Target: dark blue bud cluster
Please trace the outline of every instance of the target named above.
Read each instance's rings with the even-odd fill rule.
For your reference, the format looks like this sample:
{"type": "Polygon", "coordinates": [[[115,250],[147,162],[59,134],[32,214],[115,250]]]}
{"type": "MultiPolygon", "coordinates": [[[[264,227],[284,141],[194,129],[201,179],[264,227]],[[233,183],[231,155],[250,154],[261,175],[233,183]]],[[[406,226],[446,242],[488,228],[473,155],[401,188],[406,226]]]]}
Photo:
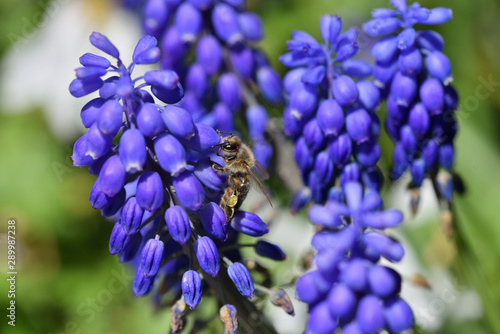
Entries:
{"type": "Polygon", "coordinates": [[[202,123],[226,132],[235,132],[235,118],[245,110],[246,117],[241,117],[242,123],[246,122],[256,159],[266,168],[273,154],[273,148],[266,138],[265,134],[268,115],[263,105],[263,100],[273,104],[282,102],[281,79],[265,57],[255,46],[263,36],[262,22],[257,14],[245,10],[245,1],[215,1],[211,0],[181,1],[147,0],[143,12],[143,27],[145,32],[160,39],[160,47],[162,51],[161,65],[163,69],[175,70],[180,76],[180,80],[185,88],[185,96],[179,105],[191,113],[194,121],[202,123]]]}
{"type": "MultiPolygon", "coordinates": [[[[432,25],[445,23],[452,18],[452,10],[445,8],[426,9],[417,2],[408,7],[405,0],[391,0],[396,10],[388,9],[377,9],[373,11],[373,19],[364,25],[365,33],[373,37],[384,36],[372,47],[372,55],[375,59],[374,74],[375,83],[379,88],[383,97],[387,100],[387,116],[385,122],[386,131],[395,143],[391,179],[397,179],[407,170],[411,172],[412,180],[411,188],[420,188],[426,176],[430,177],[437,186],[439,196],[451,203],[453,191],[452,170],[454,155],[453,141],[457,130],[455,115],[458,101],[458,94],[451,85],[452,78],[450,61],[443,52],[444,41],[440,34],[432,30],[415,30],[414,24],[432,25]]],[[[418,198],[412,200],[412,210],[416,210],[418,206],[418,198]]]]}
{"type": "Polygon", "coordinates": [[[382,185],[382,178],[375,166],[381,154],[377,140],[380,130],[380,122],[375,112],[378,107],[381,96],[379,88],[366,78],[372,75],[372,67],[364,61],[352,58],[358,50],[356,29],[351,29],[342,33],[342,23],[340,17],[327,15],[321,18],[321,44],[305,32],[297,31],[292,34],[292,40],[287,43],[288,53],[280,57],[284,65],[294,68],[284,77],[283,85],[288,97],[287,107],[284,113],[284,132],[295,141],[295,158],[306,186],[295,194],[291,204],[292,212],[296,212],[312,201],[316,203],[308,208],[308,218],[318,229],[311,243],[317,252],[314,258],[314,269],[304,274],[297,282],[296,286],[298,298],[309,304],[309,319],[305,333],[332,333],[339,329],[346,333],[375,333],[385,329],[392,333],[399,333],[412,328],[414,320],[410,307],[399,297],[401,278],[395,270],[377,263],[382,257],[392,262],[400,261],[404,254],[404,249],[399,243],[378,230],[398,226],[403,220],[402,214],[395,210],[383,210],[379,191],[382,185]]]}
{"type": "MultiPolygon", "coordinates": [[[[160,285],[153,293],[158,296],[182,293],[184,301],[173,305],[172,328],[182,328],[182,317],[186,312],[185,303],[193,310],[199,303],[204,290],[220,289],[204,282],[207,277],[220,277],[222,265],[228,269],[222,274],[234,282],[234,286],[245,298],[253,298],[254,285],[248,269],[243,265],[237,240],[240,233],[258,237],[268,233],[269,229],[259,216],[251,212],[237,211],[228,224],[225,212],[218,205],[227,185],[227,176],[211,167],[209,160],[222,162],[215,148],[223,139],[211,126],[194,120],[192,111],[175,104],[181,101],[184,92],[176,72],[169,70],[152,70],[137,78],[131,76],[137,64],[152,64],[160,60],[160,50],[154,37],[147,35],[138,42],[133,55],[133,62],[126,68],[115,46],[105,36],[94,32],[90,38],[91,44],[116,59],[116,67],[106,58],[88,53],[80,58],[81,68],[76,69],[76,77],[69,86],[72,96],[81,97],[98,90],[98,96],[82,107],[81,118],[88,132],[76,141],[72,158],[76,167],[88,166],[91,174],[97,177],[90,194],[91,206],[115,222],[108,246],[111,254],[118,254],[121,262],[130,262],[137,271],[133,287],[135,294],[141,297],[160,285]],[[157,104],[155,98],[169,105],[157,104]]],[[[259,241],[250,245],[262,256],[282,261],[286,256],[278,246],[264,241],[259,241]]],[[[264,128],[266,113],[256,105],[248,116],[258,120],[252,131],[259,134],[264,128]]],[[[194,10],[191,5],[186,11],[194,10]]]]}

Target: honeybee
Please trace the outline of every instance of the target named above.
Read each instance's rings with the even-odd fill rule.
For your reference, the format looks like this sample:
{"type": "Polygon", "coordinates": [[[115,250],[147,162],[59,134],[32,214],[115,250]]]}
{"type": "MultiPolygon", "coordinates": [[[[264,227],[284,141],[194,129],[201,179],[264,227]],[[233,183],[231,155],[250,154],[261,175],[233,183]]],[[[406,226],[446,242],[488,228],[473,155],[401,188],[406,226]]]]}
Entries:
{"type": "Polygon", "coordinates": [[[257,165],[263,168],[255,159],[254,155],[251,149],[245,144],[238,137],[233,134],[216,130],[223,140],[221,144],[214,145],[219,148],[217,153],[224,161],[224,167],[210,160],[211,167],[215,170],[221,173],[227,174],[228,178],[227,186],[222,197],[219,205],[225,213],[227,219],[226,224],[232,218],[234,214],[239,208],[245,199],[250,189],[251,180],[254,179],[266,197],[272,208],[272,203],[268,195],[260,182],[251,169],[257,165]],[[225,134],[229,136],[221,136],[225,134]]]}

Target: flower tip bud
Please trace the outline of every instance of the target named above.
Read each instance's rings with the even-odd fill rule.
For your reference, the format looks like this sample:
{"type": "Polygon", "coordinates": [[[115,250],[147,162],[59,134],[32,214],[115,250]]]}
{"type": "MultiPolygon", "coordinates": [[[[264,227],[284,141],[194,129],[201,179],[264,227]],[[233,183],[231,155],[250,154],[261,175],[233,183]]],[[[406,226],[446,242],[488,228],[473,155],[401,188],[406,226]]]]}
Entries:
{"type": "Polygon", "coordinates": [[[274,305],[282,307],[285,312],[290,315],[293,316],[295,315],[293,305],[288,295],[285,290],[276,288],[277,289],[272,289],[269,295],[270,300],[274,305]]]}
{"type": "Polygon", "coordinates": [[[237,332],[238,325],[237,318],[237,313],[236,309],[233,305],[227,304],[220,308],[219,313],[220,318],[224,324],[224,333],[227,334],[236,334],[237,332]]]}

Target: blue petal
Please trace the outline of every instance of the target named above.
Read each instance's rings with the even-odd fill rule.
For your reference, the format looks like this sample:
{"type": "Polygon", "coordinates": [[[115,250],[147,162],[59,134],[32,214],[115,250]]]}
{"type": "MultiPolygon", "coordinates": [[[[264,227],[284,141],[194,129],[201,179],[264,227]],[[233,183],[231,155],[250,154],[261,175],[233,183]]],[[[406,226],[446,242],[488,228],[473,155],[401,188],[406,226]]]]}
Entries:
{"type": "Polygon", "coordinates": [[[452,10],[447,8],[442,7],[438,7],[430,10],[430,16],[425,19],[419,20],[419,24],[430,25],[441,24],[446,22],[452,19],[452,10]]]}
{"type": "Polygon", "coordinates": [[[367,227],[371,227],[377,229],[381,229],[398,226],[403,220],[403,216],[400,211],[394,210],[385,210],[385,211],[373,213],[366,213],[362,215],[362,219],[363,225],[367,227]]]}

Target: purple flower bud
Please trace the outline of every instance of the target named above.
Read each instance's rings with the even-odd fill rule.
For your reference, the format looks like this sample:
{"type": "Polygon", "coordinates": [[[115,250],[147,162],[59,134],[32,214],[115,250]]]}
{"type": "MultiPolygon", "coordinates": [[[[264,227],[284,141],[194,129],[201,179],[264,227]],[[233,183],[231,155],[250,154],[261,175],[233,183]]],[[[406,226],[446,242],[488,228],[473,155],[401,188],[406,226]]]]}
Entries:
{"type": "Polygon", "coordinates": [[[145,32],[149,35],[158,37],[164,30],[166,26],[169,19],[169,9],[167,3],[163,0],[150,0],[146,2],[143,11],[143,20],[142,24],[145,32]]]}
{"type": "Polygon", "coordinates": [[[127,129],[122,135],[120,139],[119,148],[119,156],[125,168],[125,171],[129,173],[135,173],[142,170],[142,166],[145,164],[147,156],[145,139],[140,131],[136,129],[127,129]]]}
{"type": "Polygon", "coordinates": [[[229,334],[236,334],[237,332],[238,325],[237,318],[237,313],[236,309],[233,305],[227,304],[226,304],[221,307],[219,311],[219,315],[221,320],[224,324],[224,333],[229,334]]]}
{"type": "MultiPolygon", "coordinates": [[[[171,61],[176,61],[183,57],[186,52],[187,48],[187,44],[182,40],[179,32],[174,25],[166,29],[161,40],[161,48],[163,57],[171,61]]],[[[170,67],[162,66],[163,68],[168,69],[173,69],[170,67]]]]}
{"type": "Polygon", "coordinates": [[[308,217],[310,221],[314,224],[323,226],[328,227],[338,227],[343,225],[343,223],[338,212],[336,212],[329,207],[325,206],[317,205],[312,205],[308,211],[308,217]]]}
{"type": "Polygon", "coordinates": [[[87,128],[88,128],[98,120],[101,111],[101,107],[107,101],[101,98],[95,98],[87,103],[82,109],[80,115],[83,125],[87,128]]]}
{"type": "Polygon", "coordinates": [[[183,2],[178,8],[175,14],[174,22],[182,40],[186,42],[194,42],[201,29],[203,24],[203,20],[201,12],[194,6],[188,2],[183,2]]]}
{"type": "Polygon", "coordinates": [[[222,60],[222,52],[221,47],[219,43],[216,38],[210,35],[206,35],[200,39],[197,45],[196,53],[196,57],[197,63],[201,64],[208,75],[216,74],[219,70],[222,60]]]}
{"type": "Polygon", "coordinates": [[[99,96],[102,98],[107,100],[113,98],[118,92],[118,87],[123,87],[120,85],[118,85],[120,78],[116,76],[112,76],[114,77],[110,77],[105,80],[103,85],[99,91],[99,96]]]}
{"type": "MultiPolygon", "coordinates": [[[[405,123],[409,112],[409,108],[396,103],[396,99],[391,95],[389,95],[387,99],[387,109],[388,117],[392,121],[397,123],[394,124],[396,124],[398,128],[403,124],[405,123]]],[[[396,137],[399,138],[399,132],[396,137]]]]}
{"type": "Polygon", "coordinates": [[[87,149],[86,148],[87,134],[85,134],[82,136],[75,142],[73,150],[73,154],[71,157],[73,161],[73,165],[77,167],[89,166],[95,163],[96,161],[90,156],[86,154],[87,149]]]}
{"type": "Polygon", "coordinates": [[[72,95],[77,98],[82,97],[91,93],[99,89],[103,86],[103,80],[98,77],[93,77],[86,79],[75,79],[70,83],[69,90],[72,95]]]}
{"type": "Polygon", "coordinates": [[[414,47],[410,47],[403,50],[400,54],[398,58],[398,66],[400,72],[406,75],[415,75],[419,74],[422,68],[422,57],[420,51],[414,47]]]}
{"type": "Polygon", "coordinates": [[[228,275],[235,285],[240,293],[245,297],[251,299],[254,291],[254,287],[252,279],[246,267],[242,264],[238,262],[234,262],[233,264],[228,267],[228,275]]]}
{"type": "Polygon", "coordinates": [[[369,213],[365,213],[362,217],[362,221],[364,226],[373,228],[377,229],[381,229],[398,226],[402,221],[403,217],[400,211],[394,210],[387,210],[383,211],[369,213]]]}
{"type": "Polygon", "coordinates": [[[370,167],[375,165],[380,157],[381,151],[379,146],[376,140],[371,140],[355,145],[354,152],[355,157],[358,162],[364,167],[370,167]]]}
{"type": "Polygon", "coordinates": [[[321,251],[327,249],[331,249],[333,244],[335,245],[335,249],[340,252],[346,251],[350,250],[353,246],[358,237],[358,233],[355,228],[345,227],[337,232],[326,231],[317,233],[313,238],[311,243],[316,250],[321,251]]]}
{"type": "Polygon", "coordinates": [[[324,296],[329,289],[329,287],[322,288],[324,280],[318,271],[312,271],[306,273],[299,278],[296,283],[296,290],[298,299],[304,302],[309,304],[313,304],[317,302],[324,297],[324,296]]]}
{"type": "Polygon", "coordinates": [[[291,214],[293,215],[300,211],[303,207],[307,205],[311,199],[311,192],[309,188],[305,187],[297,191],[294,196],[293,196],[289,206],[291,214]]]}
{"type": "Polygon", "coordinates": [[[335,135],[335,136],[339,134],[344,125],[344,114],[342,109],[336,100],[331,99],[327,99],[322,101],[318,108],[316,117],[317,119],[317,123],[322,131],[326,136],[335,135]]]}
{"type": "Polygon", "coordinates": [[[399,34],[397,38],[398,42],[398,48],[401,50],[407,50],[408,48],[412,48],[415,42],[416,34],[415,29],[411,28],[406,28],[400,33],[399,34]]]}
{"type": "Polygon", "coordinates": [[[259,105],[253,105],[247,109],[246,114],[250,137],[253,139],[263,139],[265,134],[266,125],[268,120],[268,115],[266,110],[263,106],[259,105]]]}
{"type": "Polygon", "coordinates": [[[195,127],[191,116],[189,112],[182,108],[174,105],[167,105],[161,114],[161,117],[168,131],[173,135],[178,138],[183,139],[189,139],[194,135],[195,131],[195,127]]]}
{"type": "Polygon", "coordinates": [[[363,142],[368,140],[370,136],[370,131],[372,122],[370,116],[366,110],[362,108],[358,108],[349,112],[346,117],[346,129],[351,139],[359,143],[363,142]]]}
{"type": "Polygon", "coordinates": [[[263,140],[259,140],[254,143],[253,148],[255,159],[266,169],[273,155],[273,146],[268,142],[263,140]]]}
{"type": "Polygon", "coordinates": [[[142,219],[144,214],[144,210],[138,204],[135,196],[128,199],[125,203],[122,210],[121,217],[121,224],[124,230],[126,231],[127,235],[132,235],[139,232],[142,223],[142,219]]]}
{"type": "Polygon", "coordinates": [[[218,191],[222,190],[226,186],[227,182],[227,174],[219,173],[213,169],[207,159],[201,159],[195,166],[193,172],[196,177],[201,181],[204,186],[210,189],[218,191]]]}
{"type": "Polygon", "coordinates": [[[334,170],[334,166],[333,162],[330,158],[329,153],[326,151],[321,151],[316,157],[314,167],[315,172],[318,179],[322,180],[325,182],[329,182],[331,179],[333,175],[334,170]]]}
{"type": "Polygon", "coordinates": [[[168,90],[172,90],[176,88],[179,81],[179,78],[176,72],[169,70],[151,70],[145,73],[144,78],[145,82],[150,85],[159,87],[168,90]]]}
{"type": "Polygon", "coordinates": [[[115,215],[123,206],[125,202],[126,197],[126,193],[124,189],[122,188],[117,194],[112,197],[110,197],[109,204],[101,210],[101,215],[104,217],[110,217],[115,215]]]}
{"type": "Polygon", "coordinates": [[[333,286],[328,295],[327,300],[328,306],[331,313],[334,317],[347,318],[351,316],[356,309],[357,299],[355,293],[344,284],[340,283],[333,286]]]}
{"type": "Polygon", "coordinates": [[[419,31],[417,35],[417,44],[419,48],[424,50],[428,53],[434,51],[442,51],[444,44],[444,40],[440,34],[434,31],[430,30],[426,30],[422,31],[419,31]]]}
{"type": "Polygon", "coordinates": [[[392,80],[398,69],[397,61],[390,61],[386,63],[382,63],[377,61],[374,66],[373,70],[374,84],[378,87],[383,89],[390,86],[392,80]]]}
{"type": "Polygon", "coordinates": [[[166,89],[162,87],[156,86],[151,86],[151,90],[154,95],[163,102],[167,103],[168,104],[173,104],[177,103],[181,100],[184,95],[184,91],[180,83],[177,83],[176,88],[172,89],[166,89]]]}
{"type": "Polygon", "coordinates": [[[180,140],[184,145],[196,151],[203,152],[211,151],[213,148],[213,146],[220,143],[220,137],[214,129],[204,124],[200,123],[195,123],[195,133],[192,137],[187,140],[180,140]]]}
{"type": "Polygon", "coordinates": [[[123,228],[119,222],[118,222],[116,223],[115,223],[114,227],[111,233],[109,244],[109,250],[111,255],[114,255],[119,253],[123,250],[128,239],[127,233],[126,232],[123,228]]]}
{"type": "Polygon", "coordinates": [[[119,59],[119,52],[117,48],[110,42],[108,38],[101,34],[97,32],[93,32],[90,36],[89,40],[91,44],[100,50],[110,55],[115,58],[119,59]]]}
{"type": "Polygon", "coordinates": [[[235,44],[243,39],[243,36],[240,30],[238,19],[238,15],[236,11],[231,7],[225,4],[220,3],[216,5],[212,11],[212,22],[216,35],[223,41],[230,45],[235,44]]]}
{"type": "Polygon", "coordinates": [[[289,106],[292,110],[296,110],[298,114],[305,118],[313,114],[316,109],[317,104],[318,100],[318,95],[315,87],[305,84],[301,84],[296,87],[290,95],[289,106]]]}
{"type": "Polygon", "coordinates": [[[439,163],[441,166],[449,171],[451,171],[453,165],[454,157],[454,150],[452,144],[444,144],[439,147],[439,163]]]}
{"type": "Polygon", "coordinates": [[[99,180],[101,191],[106,195],[111,197],[115,195],[124,187],[125,183],[126,174],[125,169],[118,155],[112,155],[104,164],[100,172],[98,180],[99,180]]]}
{"type": "Polygon", "coordinates": [[[226,104],[233,112],[237,112],[241,106],[241,93],[239,84],[238,79],[235,74],[231,73],[224,73],[219,79],[217,85],[217,94],[220,100],[226,104]]]}
{"type": "Polygon", "coordinates": [[[189,0],[189,2],[195,6],[200,10],[202,11],[207,9],[211,7],[213,3],[213,0],[189,0]]]}
{"type": "Polygon", "coordinates": [[[354,211],[358,210],[362,203],[363,189],[361,184],[357,182],[352,182],[348,181],[350,182],[346,182],[343,186],[346,199],[348,205],[350,209],[354,211]]]}
{"type": "Polygon", "coordinates": [[[306,182],[306,185],[310,188],[312,197],[312,200],[317,203],[320,203],[324,201],[326,196],[326,186],[324,182],[325,181],[318,178],[320,177],[317,176],[315,171],[313,170],[307,175],[302,175],[306,182]]]}
{"type": "Polygon", "coordinates": [[[366,34],[371,37],[375,37],[391,33],[395,31],[401,24],[400,20],[396,18],[389,17],[387,18],[379,19],[375,19],[368,22],[363,25],[363,29],[366,34]]]}
{"type": "Polygon", "coordinates": [[[232,228],[244,234],[249,235],[254,237],[258,237],[263,235],[269,232],[268,226],[262,221],[260,217],[253,213],[244,211],[237,211],[234,215],[230,222],[232,228]]]}
{"type": "Polygon", "coordinates": [[[154,172],[147,171],[142,174],[139,178],[137,184],[136,199],[138,204],[144,209],[152,212],[156,211],[160,207],[163,202],[164,196],[164,189],[162,181],[158,173],[154,172]]]}
{"type": "Polygon", "coordinates": [[[450,110],[455,110],[457,109],[458,99],[458,94],[454,88],[450,85],[446,86],[445,85],[444,92],[445,92],[444,99],[445,107],[450,110]]]}
{"type": "Polygon", "coordinates": [[[431,75],[442,81],[444,85],[448,85],[452,81],[451,72],[451,65],[449,60],[442,52],[438,51],[432,51],[426,58],[425,64],[430,75],[431,75]]]}
{"type": "Polygon", "coordinates": [[[410,169],[411,171],[412,179],[412,183],[414,187],[421,187],[422,184],[425,177],[425,173],[426,169],[425,163],[423,159],[417,159],[413,161],[413,162],[410,169]]]}
{"type": "Polygon", "coordinates": [[[319,150],[324,146],[325,142],[325,137],[322,131],[317,122],[316,118],[313,118],[305,125],[304,130],[304,138],[310,150],[315,152],[319,150]]]}
{"type": "Polygon", "coordinates": [[[358,182],[360,177],[360,170],[358,165],[356,162],[352,162],[346,165],[345,165],[341,172],[340,178],[341,184],[341,186],[343,186],[349,182],[353,181],[358,182]]]}
{"type": "Polygon", "coordinates": [[[444,90],[442,85],[440,81],[434,78],[427,78],[422,84],[419,92],[420,98],[427,110],[432,114],[437,114],[443,112],[444,100],[444,90]]]}
{"type": "Polygon", "coordinates": [[[336,41],[334,46],[334,50],[338,52],[343,46],[347,44],[354,44],[358,36],[358,29],[354,28],[350,28],[343,33],[339,35],[336,41]]]}
{"type": "Polygon", "coordinates": [[[385,37],[376,43],[374,45],[371,52],[372,55],[378,62],[386,64],[393,59],[396,55],[398,51],[398,44],[397,37],[392,35],[385,37]]]}
{"type": "Polygon", "coordinates": [[[427,143],[423,146],[422,153],[422,158],[424,159],[425,165],[428,171],[432,169],[438,159],[438,145],[436,141],[434,140],[430,140],[426,142],[427,143]]]}
{"type": "Polygon", "coordinates": [[[399,297],[396,297],[386,302],[385,301],[384,309],[386,326],[389,331],[395,333],[400,333],[413,328],[414,320],[413,314],[411,309],[407,303],[399,297]]]}
{"type": "Polygon", "coordinates": [[[368,274],[368,281],[371,292],[377,296],[383,299],[393,296],[399,293],[401,288],[401,278],[399,274],[393,269],[384,266],[374,265],[370,270],[368,274]]]}
{"type": "Polygon", "coordinates": [[[87,66],[89,67],[84,67],[75,69],[75,74],[78,79],[83,79],[83,80],[87,79],[91,79],[100,77],[106,74],[108,72],[105,68],[97,66],[87,66]]]}
{"type": "Polygon", "coordinates": [[[367,232],[362,235],[362,240],[365,245],[365,251],[369,254],[373,254],[376,256],[383,256],[388,260],[392,262],[397,262],[401,260],[405,253],[403,248],[400,243],[392,239],[385,235],[378,232],[367,232]]]}
{"type": "Polygon", "coordinates": [[[358,292],[364,291],[368,284],[368,271],[370,263],[366,260],[358,258],[354,258],[348,262],[342,270],[340,277],[340,281],[344,283],[348,287],[352,290],[358,292]]]}
{"type": "Polygon", "coordinates": [[[103,57],[90,53],[86,53],[80,57],[79,60],[80,64],[86,67],[90,66],[94,66],[101,67],[105,69],[110,68],[111,64],[109,60],[103,57]]]}
{"type": "Polygon", "coordinates": [[[270,66],[263,66],[258,69],[256,74],[257,82],[259,86],[261,93],[268,102],[276,104],[282,101],[282,89],[281,80],[277,72],[270,66]]]}
{"type": "Polygon", "coordinates": [[[276,245],[263,240],[258,240],[255,246],[255,250],[258,255],[272,259],[277,261],[281,261],[286,259],[287,257],[286,255],[280,247],[276,245]]]}
{"type": "Polygon", "coordinates": [[[394,96],[395,100],[398,105],[407,106],[411,104],[415,97],[417,92],[417,85],[416,78],[412,76],[407,76],[400,72],[397,72],[394,77],[392,81],[390,93],[394,96]]]}
{"type": "Polygon", "coordinates": [[[441,24],[446,22],[452,19],[452,10],[447,8],[439,7],[430,10],[430,15],[424,20],[419,20],[419,24],[430,25],[441,24]]]}
{"type": "Polygon", "coordinates": [[[354,321],[343,326],[342,329],[342,333],[345,334],[364,334],[364,333],[360,328],[358,323],[354,321]]]}
{"type": "Polygon", "coordinates": [[[111,204],[111,198],[102,192],[100,185],[100,181],[96,180],[93,185],[90,192],[89,199],[90,202],[93,209],[103,209],[107,207],[111,204]]]}
{"type": "Polygon", "coordinates": [[[372,73],[372,69],[370,65],[370,64],[365,61],[357,59],[348,59],[342,63],[342,67],[343,73],[349,76],[359,78],[364,78],[371,75],[372,73]]]}
{"type": "Polygon", "coordinates": [[[201,283],[201,279],[199,273],[194,270],[188,270],[183,274],[181,287],[185,302],[191,309],[195,309],[198,304],[200,303],[202,295],[201,283]]]}
{"type": "Polygon", "coordinates": [[[356,315],[356,319],[362,331],[366,333],[374,333],[378,332],[383,329],[385,322],[384,318],[384,314],[381,302],[378,298],[372,295],[365,295],[360,301],[358,306],[356,315]]]}
{"type": "Polygon", "coordinates": [[[345,132],[333,140],[329,142],[328,147],[328,151],[332,160],[336,166],[343,166],[348,162],[351,155],[352,149],[352,143],[350,138],[345,132]]]}
{"type": "Polygon", "coordinates": [[[302,131],[304,126],[310,117],[306,117],[297,110],[296,109],[286,108],[283,114],[284,132],[288,136],[294,139],[302,135],[302,131]]]}
{"type": "Polygon", "coordinates": [[[162,169],[170,173],[174,177],[178,176],[182,172],[186,169],[187,165],[186,158],[186,152],[184,148],[180,142],[173,136],[169,134],[165,134],[156,138],[154,142],[154,148],[157,159],[162,169]]]}
{"type": "Polygon", "coordinates": [[[128,238],[128,240],[123,250],[118,254],[119,256],[119,261],[122,263],[128,262],[133,260],[134,258],[138,258],[138,252],[140,247],[142,243],[143,238],[141,234],[137,233],[138,234],[130,235],[128,238]]]}
{"type": "Polygon", "coordinates": [[[382,8],[378,9],[376,9],[372,10],[372,14],[371,12],[373,18],[384,18],[395,17],[399,15],[400,14],[396,11],[392,9],[382,8]]]}
{"type": "Polygon", "coordinates": [[[393,5],[398,12],[403,13],[407,11],[407,9],[406,0],[391,0],[392,5],[393,5]]]}
{"type": "Polygon", "coordinates": [[[302,82],[315,86],[319,85],[324,80],[326,71],[324,66],[323,65],[319,65],[317,66],[311,67],[303,74],[302,78],[302,82]]]}
{"type": "Polygon", "coordinates": [[[198,210],[203,204],[204,199],[205,195],[204,189],[202,185],[195,175],[190,172],[186,170],[177,175],[173,177],[173,184],[180,204],[188,209],[193,210],[198,210]]]}
{"type": "Polygon", "coordinates": [[[378,107],[380,99],[380,91],[372,82],[363,80],[356,83],[359,93],[359,100],[362,106],[366,109],[370,111],[374,110],[378,107]]]}
{"type": "Polygon", "coordinates": [[[295,150],[294,157],[296,161],[298,166],[302,172],[305,172],[312,168],[314,161],[314,156],[310,150],[309,149],[304,138],[305,137],[300,137],[297,141],[295,145],[295,150]]]}
{"type": "Polygon", "coordinates": [[[154,239],[149,239],[145,245],[142,251],[140,266],[146,278],[150,278],[155,276],[159,269],[161,262],[163,254],[164,249],[164,245],[163,241],[154,239]]]}
{"type": "MultiPolygon", "coordinates": [[[[213,108],[211,115],[214,119],[213,127],[221,131],[227,132],[231,132],[234,130],[233,119],[233,114],[229,108],[222,102],[217,102],[213,108]]],[[[210,124],[203,122],[208,125],[210,124]]]]}
{"type": "Polygon", "coordinates": [[[191,235],[191,229],[189,221],[189,217],[182,207],[178,206],[170,206],[165,212],[164,216],[168,229],[169,233],[173,239],[180,244],[183,245],[188,241],[191,235]]]}
{"type": "Polygon", "coordinates": [[[363,184],[366,188],[374,191],[379,192],[382,187],[383,181],[382,176],[379,172],[376,167],[372,167],[368,169],[366,169],[363,171],[361,176],[361,180],[363,184]]]}
{"type": "Polygon", "coordinates": [[[417,141],[415,136],[410,126],[406,125],[401,128],[400,134],[401,142],[406,153],[410,155],[414,153],[416,149],[417,141]]]}
{"type": "Polygon", "coordinates": [[[141,38],[137,44],[133,54],[132,58],[135,64],[152,64],[157,62],[160,58],[160,48],[156,47],[158,43],[155,37],[148,35],[146,35],[141,38]]]}
{"type": "Polygon", "coordinates": [[[337,321],[333,316],[330,311],[327,302],[324,301],[315,305],[310,311],[309,318],[307,323],[307,327],[305,333],[319,333],[324,334],[329,333],[333,333],[337,330],[338,326],[337,321]]]}
{"type": "Polygon", "coordinates": [[[299,67],[291,70],[285,75],[283,79],[283,83],[284,89],[286,93],[291,94],[295,89],[296,88],[301,86],[302,75],[303,76],[307,70],[303,67],[299,67]]]}
{"type": "Polygon", "coordinates": [[[208,79],[205,70],[200,64],[196,63],[191,65],[188,70],[186,76],[186,82],[185,86],[187,90],[194,93],[197,98],[201,99],[204,95],[207,90],[208,86],[208,79]]]}
{"type": "Polygon", "coordinates": [[[422,103],[416,103],[410,111],[408,119],[408,124],[410,125],[411,129],[417,138],[421,138],[425,136],[429,128],[430,122],[430,118],[428,112],[422,103]]]}
{"type": "Polygon", "coordinates": [[[358,100],[359,94],[356,84],[350,77],[343,75],[334,79],[332,87],[334,96],[337,101],[341,106],[346,107],[353,105],[358,100]]]}
{"type": "Polygon", "coordinates": [[[235,72],[239,74],[243,79],[247,80],[251,78],[254,72],[254,57],[251,49],[243,44],[236,44],[230,48],[229,56],[231,61],[232,66],[235,72]]]}
{"type": "Polygon", "coordinates": [[[140,131],[144,136],[149,137],[155,137],[166,129],[160,113],[155,105],[151,103],[144,103],[138,108],[137,115],[137,124],[140,131]]]}
{"type": "Polygon", "coordinates": [[[133,285],[133,290],[137,297],[140,297],[150,292],[154,284],[154,277],[148,278],[146,277],[140,267],[139,266],[133,285]]]}
{"type": "Polygon", "coordinates": [[[226,217],[224,212],[218,205],[213,202],[209,202],[199,210],[200,219],[205,230],[209,236],[223,241],[227,240],[228,225],[226,225],[226,217]]]}
{"type": "Polygon", "coordinates": [[[357,43],[354,41],[350,43],[340,43],[336,44],[341,46],[337,47],[337,52],[335,57],[335,61],[342,62],[354,56],[357,52],[359,48],[357,43]]]}
{"type": "Polygon", "coordinates": [[[249,12],[243,12],[238,15],[238,20],[239,26],[244,37],[248,40],[257,42],[261,40],[263,36],[262,23],[260,18],[257,14],[249,12]]]}
{"type": "Polygon", "coordinates": [[[193,247],[200,266],[205,272],[213,277],[217,276],[220,268],[220,260],[216,245],[214,243],[209,237],[203,236],[194,242],[193,247]]]}

